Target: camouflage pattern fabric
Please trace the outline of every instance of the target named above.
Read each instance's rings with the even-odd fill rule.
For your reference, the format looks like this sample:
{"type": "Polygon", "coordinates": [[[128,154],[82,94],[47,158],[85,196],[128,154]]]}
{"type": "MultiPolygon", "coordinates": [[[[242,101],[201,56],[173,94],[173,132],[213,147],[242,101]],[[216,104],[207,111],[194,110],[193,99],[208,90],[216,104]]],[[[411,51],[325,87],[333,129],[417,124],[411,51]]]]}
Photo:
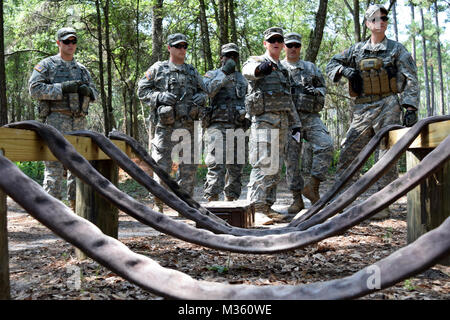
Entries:
{"type": "Polygon", "coordinates": [[[204,188],[204,194],[206,198],[219,194],[223,191],[228,198],[239,199],[241,192],[241,178],[243,163],[245,160],[245,150],[242,158],[243,162],[238,160],[238,152],[242,153],[236,140],[233,149],[226,143],[226,134],[227,130],[235,130],[243,127],[243,116],[245,116],[245,103],[244,101],[247,90],[248,83],[241,73],[237,71],[227,76],[219,69],[206,72],[203,79],[206,89],[211,100],[211,123],[205,132],[206,152],[205,161],[208,167],[208,171],[204,188]],[[222,154],[218,157],[215,147],[217,143],[214,135],[219,134],[222,141],[222,154]],[[232,154],[233,163],[227,163],[227,154],[230,158],[230,154],[232,154]]]}
{"type": "MultiPolygon", "coordinates": [[[[71,61],[65,61],[58,54],[40,61],[35,67],[29,80],[29,91],[32,98],[37,99],[39,104],[39,115],[42,121],[54,127],[62,132],[66,132],[77,130],[86,129],[86,124],[85,114],[78,113],[73,115],[70,106],[73,100],[76,105],[79,103],[78,94],[63,95],[61,87],[61,82],[72,80],[80,80],[88,84],[94,95],[94,99],[88,98],[92,101],[99,97],[88,70],[74,59],[71,61]],[[66,112],[53,112],[56,110],[66,112]],[[74,95],[77,99],[71,99],[74,95]]],[[[58,162],[45,161],[44,184],[44,189],[53,196],[59,199],[63,199],[63,166],[58,162]]],[[[68,200],[75,200],[75,178],[68,172],[67,184],[68,196],[68,200]]]]}
{"type": "MultiPolygon", "coordinates": [[[[167,173],[171,173],[173,161],[172,156],[172,152],[175,146],[179,145],[180,141],[171,141],[173,132],[179,129],[189,135],[191,155],[180,155],[191,160],[179,164],[179,174],[178,181],[181,187],[192,196],[195,184],[197,165],[194,161],[194,154],[195,150],[194,139],[194,119],[190,117],[190,112],[193,107],[197,107],[203,108],[207,95],[205,92],[202,78],[194,67],[188,64],[177,65],[167,61],[159,61],[150,67],[146,72],[144,77],[139,81],[137,93],[140,101],[150,108],[151,119],[152,123],[155,128],[151,146],[151,154],[153,158],[167,173]],[[157,113],[159,105],[158,102],[158,94],[168,91],[176,95],[178,100],[174,107],[175,113],[173,124],[163,124],[160,119],[157,113]],[[196,106],[191,98],[198,93],[202,98],[203,102],[196,106]]],[[[156,181],[161,182],[156,176],[156,181]]]]}
{"type": "Polygon", "coordinates": [[[257,92],[269,93],[278,91],[278,96],[273,99],[266,99],[270,96],[265,94],[264,99],[252,101],[256,108],[265,111],[259,114],[249,114],[252,122],[249,143],[249,161],[252,166],[248,188],[248,199],[251,203],[272,205],[276,200],[276,189],[280,180],[282,165],[286,156],[288,139],[292,139],[290,128],[301,127],[300,119],[291,97],[290,92],[289,76],[287,71],[279,61],[273,61],[266,52],[266,55],[250,57],[243,65],[243,74],[249,82],[249,91],[247,97],[257,92]],[[272,71],[271,77],[259,77],[255,77],[255,70],[262,62],[269,60],[277,65],[277,70],[272,71]],[[279,79],[277,83],[274,79],[279,79]]]}
{"type": "Polygon", "coordinates": [[[309,176],[311,175],[312,161],[313,157],[312,144],[305,140],[302,141],[301,162],[301,172],[302,176],[309,176]]]}
{"type": "MultiPolygon", "coordinates": [[[[43,184],[44,188],[49,194],[58,199],[63,199],[63,189],[64,191],[63,181],[64,167],[59,161],[45,161],[44,181],[43,184]]],[[[63,133],[66,133],[72,131],[85,129],[87,122],[85,117],[74,117],[60,113],[54,113],[50,114],[46,119],[45,123],[54,127],[63,133]]],[[[75,177],[67,170],[67,196],[68,200],[76,200],[76,188],[75,177]]]]}
{"type": "MultiPolygon", "coordinates": [[[[353,105],[353,120],[344,140],[341,144],[341,152],[336,174],[338,179],[344,170],[367,143],[374,134],[387,125],[400,124],[401,112],[401,105],[406,104],[418,108],[419,104],[418,95],[419,91],[416,65],[410,54],[402,44],[385,38],[381,43],[373,44],[368,40],[354,45],[342,53],[336,55],[331,59],[326,68],[328,77],[334,82],[338,82],[342,76],[341,72],[344,67],[358,68],[359,61],[365,58],[376,57],[382,59],[384,64],[394,66],[396,70],[397,87],[400,94],[392,94],[377,101],[353,105]]],[[[393,166],[383,177],[378,180],[378,189],[382,188],[398,176],[397,167],[393,166]]],[[[386,151],[381,151],[380,159],[386,151]]],[[[353,181],[358,178],[354,177],[353,181]]]]}
{"type": "MultiPolygon", "coordinates": [[[[321,181],[325,180],[333,155],[333,142],[327,129],[320,118],[320,113],[311,111],[322,109],[326,92],[326,86],[325,81],[319,69],[311,62],[299,60],[295,63],[290,63],[286,59],[281,62],[289,71],[291,81],[291,85],[294,89],[294,100],[302,125],[302,138],[306,140],[310,143],[312,150],[312,161],[310,167],[310,175],[315,177],[321,181]],[[317,99],[317,97],[311,96],[311,101],[314,101],[315,107],[307,107],[302,104],[305,100],[295,98],[299,92],[302,92],[302,88],[304,84],[308,84],[315,88],[318,96],[323,99],[317,99]]],[[[287,156],[285,161],[286,169],[286,177],[289,189],[292,191],[301,191],[304,185],[304,181],[301,175],[299,161],[302,151],[302,141],[298,142],[291,138],[288,141],[288,147],[287,156]]]]}

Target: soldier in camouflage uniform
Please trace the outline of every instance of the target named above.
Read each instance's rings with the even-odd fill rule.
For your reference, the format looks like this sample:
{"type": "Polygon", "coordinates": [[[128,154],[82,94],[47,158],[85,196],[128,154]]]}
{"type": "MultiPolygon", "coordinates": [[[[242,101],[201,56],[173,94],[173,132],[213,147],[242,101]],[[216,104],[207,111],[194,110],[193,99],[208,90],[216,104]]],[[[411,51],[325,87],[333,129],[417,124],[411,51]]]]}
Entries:
{"type": "Polygon", "coordinates": [[[326,86],[324,78],[318,68],[311,62],[300,60],[301,42],[301,35],[297,33],[289,33],[285,35],[285,43],[284,48],[286,53],[286,57],[282,62],[283,66],[288,70],[291,78],[291,91],[294,102],[302,124],[302,137],[312,144],[313,158],[311,172],[311,177],[307,185],[304,187],[304,181],[300,172],[299,164],[299,160],[302,149],[302,142],[300,138],[299,142],[293,139],[288,139],[288,150],[285,162],[286,166],[286,175],[289,188],[293,194],[294,201],[288,209],[288,213],[297,213],[305,207],[302,198],[302,194],[310,200],[313,204],[320,199],[319,190],[320,183],[326,179],[327,172],[332,160],[333,150],[333,142],[326,127],[321,120],[319,112],[323,109],[326,91],[326,86]]]}
{"type": "MultiPolygon", "coordinates": [[[[337,82],[344,76],[349,80],[349,88],[350,96],[354,97],[353,120],[341,147],[340,157],[337,172],[337,179],[376,132],[388,125],[399,124],[401,120],[402,107],[405,111],[403,118],[403,125],[412,126],[417,120],[416,110],[419,104],[418,96],[419,92],[416,65],[410,54],[402,44],[386,38],[385,34],[388,20],[388,12],[382,5],[371,5],[365,13],[366,25],[371,31],[371,39],[353,45],[342,53],[335,55],[327,65],[327,74],[332,81],[337,82]]],[[[381,189],[398,176],[397,169],[395,165],[377,182],[377,189],[381,189]]],[[[376,219],[389,216],[389,210],[387,209],[377,214],[376,219]]],[[[386,151],[380,150],[380,159],[386,151]]]]}
{"type": "Polygon", "coordinates": [[[273,27],[264,31],[264,39],[263,43],[266,50],[265,54],[261,56],[252,56],[245,63],[243,67],[243,73],[249,82],[249,91],[246,97],[246,109],[251,119],[251,129],[249,145],[249,161],[252,166],[249,184],[248,198],[250,202],[255,204],[255,210],[264,213],[270,217],[276,214],[269,209],[276,200],[276,187],[280,180],[281,170],[286,155],[288,139],[294,139],[290,136],[299,134],[301,126],[299,117],[292,100],[290,92],[290,85],[288,71],[279,60],[284,40],[282,28],[273,27]]]}
{"type": "MultiPolygon", "coordinates": [[[[185,59],[188,43],[185,35],[178,33],[169,35],[168,42],[169,60],[156,62],[148,69],[143,78],[139,81],[137,93],[140,100],[150,108],[151,120],[156,129],[152,141],[152,157],[168,174],[172,170],[172,151],[179,141],[172,141],[172,134],[182,133],[183,138],[183,144],[190,144],[191,155],[182,155],[183,159],[191,158],[179,164],[179,175],[178,182],[183,190],[193,196],[197,166],[194,162],[194,121],[198,119],[199,110],[204,107],[207,97],[201,76],[193,66],[185,63],[185,59]],[[189,135],[189,142],[184,140],[189,135]]],[[[159,199],[155,199],[156,209],[163,213],[163,204],[159,199]]],[[[161,181],[157,176],[156,180],[161,183],[161,181]]]]}
{"type": "MultiPolygon", "coordinates": [[[[29,82],[29,91],[31,96],[38,100],[39,117],[43,122],[52,126],[64,133],[71,131],[85,129],[89,103],[97,99],[97,93],[88,70],[73,58],[76,50],[77,36],[76,31],[72,28],[63,28],[57,31],[57,38],[56,42],[59,48],[59,53],[41,61],[35,66],[29,82]]],[[[58,199],[62,199],[62,185],[64,169],[61,163],[54,161],[45,161],[44,187],[47,192],[58,199]]],[[[69,172],[67,180],[68,199],[74,209],[75,193],[76,195],[75,178],[69,172]]]]}
{"type": "Polygon", "coordinates": [[[227,130],[232,131],[242,129],[242,136],[245,123],[245,97],[247,90],[248,82],[240,72],[236,70],[235,66],[239,58],[239,50],[236,44],[229,43],[222,46],[221,51],[221,68],[207,72],[203,79],[207,91],[211,100],[206,117],[207,121],[206,139],[208,148],[205,161],[208,167],[204,193],[208,201],[217,201],[219,193],[224,191],[226,201],[231,201],[239,199],[241,192],[241,176],[243,165],[238,156],[238,143],[236,143],[232,149],[226,142],[227,130]],[[231,153],[233,156],[233,163],[227,163],[226,159],[231,153]],[[216,145],[222,139],[222,144],[220,147],[216,145]],[[223,151],[220,156],[216,155],[219,150],[223,151]],[[225,186],[225,176],[227,176],[227,181],[225,186]],[[220,139],[215,139],[218,134],[220,139]]]}

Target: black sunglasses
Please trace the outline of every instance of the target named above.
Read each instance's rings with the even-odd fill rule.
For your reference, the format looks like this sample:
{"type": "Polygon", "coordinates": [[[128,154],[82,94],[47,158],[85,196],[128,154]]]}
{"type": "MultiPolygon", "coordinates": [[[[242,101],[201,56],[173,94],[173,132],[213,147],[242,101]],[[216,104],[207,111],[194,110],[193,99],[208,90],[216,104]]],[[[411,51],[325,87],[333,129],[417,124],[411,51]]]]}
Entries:
{"type": "Polygon", "coordinates": [[[373,23],[378,22],[380,20],[384,21],[385,22],[386,22],[390,19],[386,16],[382,16],[380,17],[376,17],[370,20],[373,23]]]}
{"type": "Polygon", "coordinates": [[[64,39],[66,40],[62,40],[62,44],[63,43],[66,45],[71,44],[69,43],[76,44],[77,44],[77,39],[69,40],[71,39],[64,39]]]}
{"type": "Polygon", "coordinates": [[[181,44],[182,43],[173,45],[171,46],[174,47],[178,49],[182,49],[180,48],[186,49],[188,48],[188,44],[187,43],[181,44]]]}
{"type": "Polygon", "coordinates": [[[272,37],[270,38],[266,41],[272,44],[276,42],[280,43],[284,43],[284,38],[282,37],[272,37]]]}
{"type": "Polygon", "coordinates": [[[224,56],[228,58],[237,58],[239,55],[235,52],[228,52],[223,55],[224,56]]]}
{"type": "Polygon", "coordinates": [[[291,48],[295,47],[296,48],[300,48],[301,46],[301,44],[299,43],[287,43],[289,44],[285,44],[287,48],[291,48]]]}

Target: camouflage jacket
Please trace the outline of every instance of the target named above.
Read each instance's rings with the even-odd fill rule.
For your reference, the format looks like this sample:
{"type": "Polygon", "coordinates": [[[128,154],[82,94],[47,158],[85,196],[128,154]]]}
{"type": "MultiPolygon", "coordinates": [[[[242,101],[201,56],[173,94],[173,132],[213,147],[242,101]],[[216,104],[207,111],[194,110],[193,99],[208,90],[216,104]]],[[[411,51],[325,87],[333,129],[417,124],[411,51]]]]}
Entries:
{"type": "Polygon", "coordinates": [[[418,108],[419,104],[419,90],[416,64],[411,55],[401,43],[389,39],[385,37],[385,39],[380,43],[372,45],[370,39],[366,41],[357,43],[341,53],[334,56],[329,62],[326,68],[326,72],[329,78],[334,82],[338,82],[342,77],[341,73],[344,67],[350,67],[358,69],[359,61],[364,58],[375,57],[382,58],[384,65],[391,64],[396,68],[397,87],[400,93],[401,103],[411,105],[418,108]]]}
{"type": "Polygon", "coordinates": [[[327,91],[325,79],[320,71],[312,62],[300,60],[294,63],[290,63],[285,58],[281,63],[289,72],[292,90],[291,91],[293,99],[298,111],[313,112],[318,112],[323,108],[326,92],[327,91]],[[316,89],[318,94],[315,97],[304,92],[303,87],[306,85],[311,85],[316,89]]]}
{"type": "Polygon", "coordinates": [[[158,108],[158,97],[159,93],[167,91],[176,95],[178,100],[175,108],[178,113],[187,114],[193,106],[192,97],[196,94],[201,94],[203,97],[203,105],[205,104],[207,97],[201,75],[198,72],[192,65],[188,64],[177,65],[167,60],[165,61],[159,61],[152,65],[146,72],[144,76],[139,82],[137,92],[138,98],[146,105],[150,108],[150,118],[155,124],[156,120],[156,112],[158,108]]]}
{"type": "Polygon", "coordinates": [[[275,61],[266,53],[261,56],[251,56],[244,64],[242,72],[249,82],[248,92],[246,98],[246,105],[247,111],[252,118],[252,122],[259,121],[264,121],[272,123],[273,115],[279,112],[287,112],[289,119],[289,123],[292,128],[301,127],[300,119],[291,96],[291,87],[288,70],[282,65],[280,61],[275,61]],[[270,61],[276,64],[276,70],[273,70],[271,74],[266,76],[255,76],[255,69],[265,61],[270,61]]]}
{"type": "Polygon", "coordinates": [[[29,81],[29,91],[31,96],[37,100],[46,101],[64,101],[64,97],[62,92],[61,83],[65,81],[74,80],[80,80],[87,83],[94,93],[94,99],[90,101],[97,100],[98,95],[89,72],[83,65],[74,59],[70,62],[64,61],[59,55],[55,55],[42,60],[35,66],[29,81]]]}
{"type": "Polygon", "coordinates": [[[203,78],[205,88],[210,98],[211,116],[211,122],[221,122],[236,123],[236,117],[245,116],[245,96],[247,92],[248,83],[244,76],[239,72],[237,71],[229,75],[224,74],[221,69],[215,69],[207,72],[203,78]]]}

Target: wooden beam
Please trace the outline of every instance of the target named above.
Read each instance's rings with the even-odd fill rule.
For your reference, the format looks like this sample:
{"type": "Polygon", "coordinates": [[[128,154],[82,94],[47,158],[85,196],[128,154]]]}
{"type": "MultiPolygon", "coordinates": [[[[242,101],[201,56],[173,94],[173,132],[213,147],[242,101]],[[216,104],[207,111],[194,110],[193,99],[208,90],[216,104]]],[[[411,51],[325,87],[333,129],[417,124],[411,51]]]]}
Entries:
{"type": "MultiPolygon", "coordinates": [[[[9,269],[9,257],[8,246],[7,223],[7,212],[6,195],[0,188],[0,300],[10,299],[10,292],[9,269]]],[[[1,149],[0,154],[2,154],[1,149]]]]}
{"type": "MultiPolygon", "coordinates": [[[[434,148],[450,134],[450,120],[445,121],[437,122],[429,124],[413,142],[408,149],[427,148],[434,148]]],[[[403,129],[393,130],[389,132],[389,136],[384,142],[381,147],[383,149],[387,149],[391,147],[407,133],[410,128],[405,128],[403,129]]]]}
{"type": "MultiPolygon", "coordinates": [[[[5,156],[12,161],[53,161],[57,160],[53,155],[43,140],[34,131],[9,128],[0,128],[0,148],[4,153],[5,156]]],[[[77,150],[82,156],[88,160],[106,160],[110,158],[98,148],[95,143],[92,143],[91,139],[87,137],[82,137],[66,135],[64,136],[77,150]]],[[[130,147],[123,141],[112,140],[114,144],[126,153],[129,158],[136,158],[130,147]]]]}

